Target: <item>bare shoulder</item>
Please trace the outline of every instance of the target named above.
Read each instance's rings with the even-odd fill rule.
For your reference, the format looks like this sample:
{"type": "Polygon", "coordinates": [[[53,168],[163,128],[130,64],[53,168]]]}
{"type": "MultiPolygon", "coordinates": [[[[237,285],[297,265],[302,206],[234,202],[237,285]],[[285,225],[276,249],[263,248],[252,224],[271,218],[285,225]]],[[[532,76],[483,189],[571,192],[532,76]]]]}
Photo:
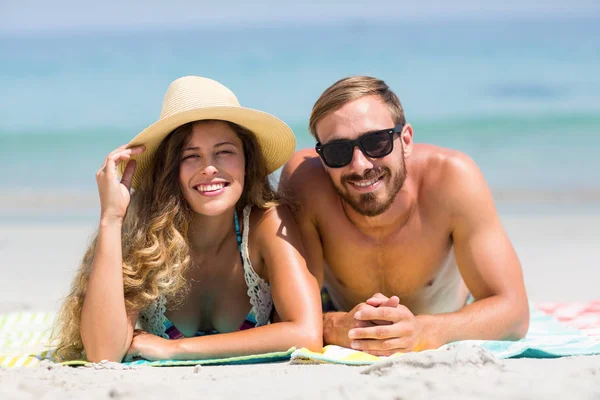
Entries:
{"type": "Polygon", "coordinates": [[[297,262],[300,254],[304,254],[304,248],[298,227],[293,215],[288,206],[282,204],[264,209],[253,207],[250,215],[249,250],[252,265],[257,274],[267,281],[271,281],[271,269],[279,266],[297,262]]]}
{"type": "Polygon", "coordinates": [[[321,162],[319,157],[314,149],[302,149],[294,154],[284,167],[280,177],[279,190],[281,195],[292,204],[298,202],[301,206],[305,207],[317,199],[323,200],[322,196],[314,196],[315,193],[322,195],[332,190],[331,183],[326,171],[321,162]]]}
{"type": "Polygon", "coordinates": [[[250,231],[252,235],[262,242],[271,240],[276,235],[284,237],[288,235],[290,231],[296,232],[297,228],[295,219],[289,206],[285,204],[280,204],[275,206],[264,209],[253,207],[250,217],[250,231]]]}
{"type": "Polygon", "coordinates": [[[465,153],[455,150],[432,145],[420,144],[415,146],[415,150],[412,154],[414,166],[418,173],[421,183],[427,187],[431,187],[445,194],[450,194],[446,191],[454,192],[458,191],[463,186],[468,186],[474,182],[483,179],[482,173],[474,160],[465,153]]]}
{"type": "Polygon", "coordinates": [[[482,173],[475,161],[465,153],[455,150],[432,145],[418,144],[413,154],[414,158],[413,162],[418,176],[421,195],[426,198],[454,209],[462,208],[479,200],[486,202],[492,201],[488,186],[482,173]]]}

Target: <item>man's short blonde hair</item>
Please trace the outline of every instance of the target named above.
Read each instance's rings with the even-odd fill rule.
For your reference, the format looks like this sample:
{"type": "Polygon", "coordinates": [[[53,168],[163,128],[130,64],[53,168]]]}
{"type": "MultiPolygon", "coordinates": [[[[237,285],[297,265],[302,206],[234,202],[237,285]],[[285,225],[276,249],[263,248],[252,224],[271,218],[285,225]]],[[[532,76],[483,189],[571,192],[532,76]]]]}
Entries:
{"type": "Polygon", "coordinates": [[[341,79],[325,90],[315,104],[310,117],[309,128],[312,135],[319,141],[316,126],[321,119],[350,102],[366,96],[378,96],[384,104],[388,105],[395,124],[405,124],[405,118],[403,109],[399,99],[384,81],[373,77],[365,76],[354,76],[341,79]]]}

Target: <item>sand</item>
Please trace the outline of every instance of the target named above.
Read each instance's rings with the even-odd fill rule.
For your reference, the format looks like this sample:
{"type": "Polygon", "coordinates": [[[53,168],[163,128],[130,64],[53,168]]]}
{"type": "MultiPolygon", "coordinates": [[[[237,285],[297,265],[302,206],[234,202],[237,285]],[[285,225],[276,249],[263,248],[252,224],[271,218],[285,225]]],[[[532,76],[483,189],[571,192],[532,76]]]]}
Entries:
{"type": "MultiPolygon", "coordinates": [[[[499,360],[483,362],[481,355],[476,352],[464,354],[464,349],[451,355],[463,354],[460,363],[448,356],[451,351],[439,352],[427,362],[400,363],[376,370],[372,367],[358,367],[323,365],[290,365],[286,363],[243,366],[229,366],[161,368],[143,367],[132,370],[119,370],[44,366],[28,369],[13,369],[0,372],[0,399],[67,399],[71,398],[102,399],[236,399],[240,398],[281,399],[479,399],[483,398],[502,399],[600,399],[600,357],[578,357],[549,360],[499,360]]],[[[412,358],[423,358],[424,354],[414,354],[412,358]]]]}
{"type": "MultiPolygon", "coordinates": [[[[600,356],[572,357],[550,360],[499,360],[479,349],[462,348],[440,352],[412,354],[393,362],[374,367],[357,367],[322,365],[291,365],[287,363],[240,366],[111,369],[104,365],[82,368],[61,367],[45,364],[35,368],[0,370],[0,399],[66,399],[71,398],[112,399],[227,398],[416,399],[427,398],[472,399],[487,398],[600,399],[600,356]]],[[[61,217],[59,209],[57,216],[40,218],[29,208],[40,206],[14,207],[14,213],[4,212],[0,222],[0,313],[21,310],[54,311],[67,291],[72,275],[95,227],[94,218],[87,217],[90,207],[73,200],[71,210],[82,211],[83,217],[61,217]]],[[[502,213],[502,219],[522,262],[529,295],[532,301],[586,301],[598,298],[600,246],[600,212],[588,211],[569,212],[562,209],[558,212],[534,210],[502,213]]]]}

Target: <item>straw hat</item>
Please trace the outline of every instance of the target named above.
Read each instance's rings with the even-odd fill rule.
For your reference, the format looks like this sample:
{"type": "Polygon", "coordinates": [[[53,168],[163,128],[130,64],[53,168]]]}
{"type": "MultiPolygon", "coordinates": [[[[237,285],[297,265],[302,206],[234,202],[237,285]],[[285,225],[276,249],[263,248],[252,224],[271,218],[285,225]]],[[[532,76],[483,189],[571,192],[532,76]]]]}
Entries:
{"type": "MultiPolygon", "coordinates": [[[[228,121],[238,124],[252,131],[255,135],[260,146],[269,174],[283,165],[293,154],[295,147],[295,137],[289,126],[275,116],[253,109],[241,107],[234,93],[226,87],[215,81],[207,78],[192,76],[188,76],[177,79],[171,83],[165,95],[159,120],[142,131],[129,142],[128,147],[143,145],[147,148],[141,155],[131,157],[136,160],[136,167],[132,182],[132,187],[136,188],[140,185],[142,177],[152,164],[154,153],[163,139],[176,128],[192,121],[212,119],[228,121]]],[[[123,174],[126,163],[120,163],[118,167],[119,174],[123,174]]]]}

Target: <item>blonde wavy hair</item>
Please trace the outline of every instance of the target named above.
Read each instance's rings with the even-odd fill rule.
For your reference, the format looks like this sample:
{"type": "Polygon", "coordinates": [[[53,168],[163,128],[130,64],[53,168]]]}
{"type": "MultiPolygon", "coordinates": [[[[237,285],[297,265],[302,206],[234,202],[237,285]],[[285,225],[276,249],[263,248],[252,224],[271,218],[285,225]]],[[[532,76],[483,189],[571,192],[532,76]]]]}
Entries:
{"type": "MultiPolygon", "coordinates": [[[[122,233],[123,259],[123,278],[126,310],[142,310],[163,294],[170,302],[178,302],[187,293],[186,273],[190,264],[190,254],[187,240],[188,226],[193,212],[188,206],[179,185],[179,168],[181,152],[191,134],[194,125],[205,121],[195,121],[177,128],[164,139],[157,150],[151,169],[143,178],[139,188],[132,193],[131,201],[124,219],[122,233]]],[[[53,332],[53,341],[57,346],[54,353],[58,360],[72,360],[85,358],[80,331],[81,314],[95,252],[97,237],[96,233],[84,255],[71,287],[70,293],[66,298],[58,315],[53,332]]],[[[268,174],[260,148],[255,136],[250,130],[228,121],[224,121],[234,130],[243,143],[246,176],[242,194],[235,208],[239,213],[247,204],[264,209],[277,205],[277,196],[268,179],[268,174]]]]}

